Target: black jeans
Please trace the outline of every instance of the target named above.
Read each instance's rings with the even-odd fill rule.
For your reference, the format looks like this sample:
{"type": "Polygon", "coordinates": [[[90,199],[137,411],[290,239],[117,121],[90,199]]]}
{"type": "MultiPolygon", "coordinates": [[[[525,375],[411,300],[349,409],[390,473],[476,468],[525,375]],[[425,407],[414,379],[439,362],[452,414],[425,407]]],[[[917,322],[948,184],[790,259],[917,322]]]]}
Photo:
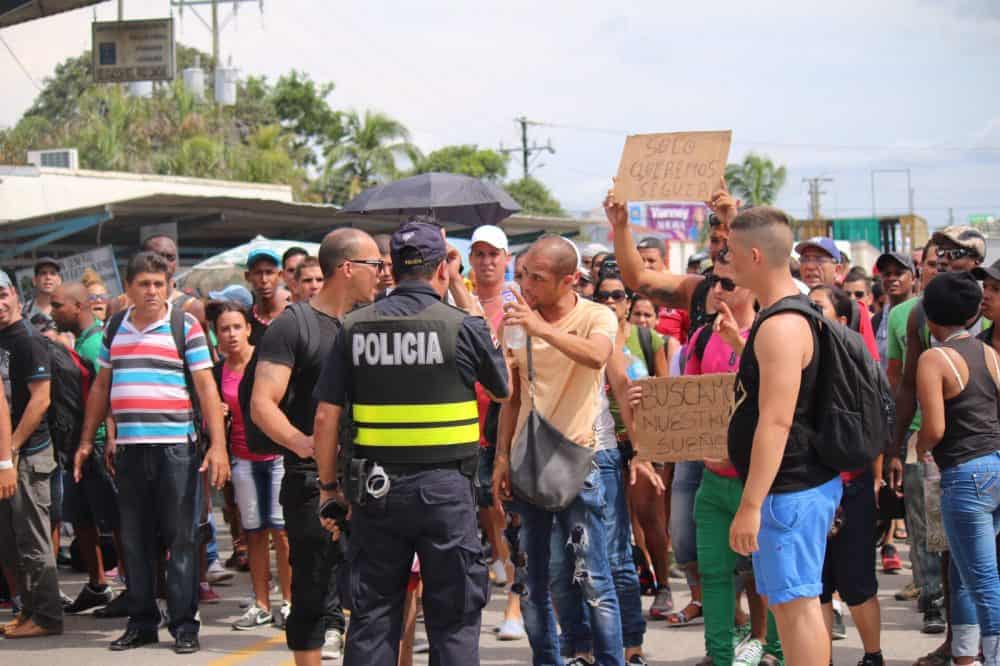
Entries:
{"type": "Polygon", "coordinates": [[[170,634],[197,633],[200,625],[196,618],[199,598],[199,559],[196,537],[202,502],[202,484],[198,470],[202,459],[193,444],[171,445],[125,445],[117,448],[115,464],[119,498],[123,558],[128,572],[128,595],[129,627],[146,632],[155,632],[161,619],[155,596],[158,563],[164,546],[170,551],[166,566],[166,587],[170,634]]]}
{"type": "Polygon", "coordinates": [[[476,508],[471,480],[456,469],[422,471],[394,478],[388,496],[353,508],[347,568],[342,579],[345,605],[353,610],[344,660],[345,666],[396,666],[402,622],[402,606],[414,554],[418,554],[424,586],[423,601],[431,664],[478,664],[481,612],[488,599],[487,569],[476,527],[476,508]]]}
{"type": "Polygon", "coordinates": [[[316,470],[286,469],[280,494],[289,546],[292,581],[291,613],[287,621],[286,632],[286,644],[292,651],[314,650],[322,647],[327,629],[345,630],[345,621],[335,577],[343,558],[339,544],[332,542],[330,535],[319,522],[318,511],[319,493],[316,470]]]}

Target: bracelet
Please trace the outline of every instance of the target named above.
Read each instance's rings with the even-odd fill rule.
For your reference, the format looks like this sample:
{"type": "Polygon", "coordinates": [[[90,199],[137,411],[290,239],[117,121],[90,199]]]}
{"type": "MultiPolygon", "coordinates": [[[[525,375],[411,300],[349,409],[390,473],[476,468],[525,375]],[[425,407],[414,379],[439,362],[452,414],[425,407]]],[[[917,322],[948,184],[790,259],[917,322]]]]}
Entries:
{"type": "Polygon", "coordinates": [[[0,471],[9,470],[14,469],[13,460],[11,459],[7,459],[5,460],[0,460],[0,471]]]}

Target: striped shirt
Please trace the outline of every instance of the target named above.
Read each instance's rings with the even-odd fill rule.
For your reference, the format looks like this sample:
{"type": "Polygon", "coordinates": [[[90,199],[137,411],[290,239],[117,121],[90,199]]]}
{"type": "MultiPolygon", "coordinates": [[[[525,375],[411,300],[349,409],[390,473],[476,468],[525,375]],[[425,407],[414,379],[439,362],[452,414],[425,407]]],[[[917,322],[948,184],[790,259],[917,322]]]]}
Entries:
{"type": "Polygon", "coordinates": [[[170,316],[172,305],[168,305],[165,317],[139,332],[132,323],[131,307],[109,348],[106,336],[98,359],[100,367],[113,369],[110,396],[111,409],[117,430],[116,442],[120,445],[139,444],[160,444],[169,445],[183,443],[195,434],[193,408],[184,373],[185,362],[191,373],[212,368],[212,363],[204,332],[197,320],[190,313],[184,316],[185,359],[181,360],[170,329],[170,316]]]}

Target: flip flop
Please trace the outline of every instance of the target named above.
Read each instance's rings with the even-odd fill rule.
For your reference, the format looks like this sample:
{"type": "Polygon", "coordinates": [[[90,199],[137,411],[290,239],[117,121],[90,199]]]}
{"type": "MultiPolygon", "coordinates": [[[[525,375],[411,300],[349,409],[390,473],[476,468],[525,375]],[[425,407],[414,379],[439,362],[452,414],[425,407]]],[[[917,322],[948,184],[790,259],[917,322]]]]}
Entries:
{"type": "Polygon", "coordinates": [[[676,627],[689,626],[703,621],[703,617],[702,602],[696,601],[691,601],[685,608],[678,611],[674,611],[666,616],[666,623],[668,627],[676,627]],[[696,608],[697,614],[690,618],[686,611],[692,606],[696,608]]]}

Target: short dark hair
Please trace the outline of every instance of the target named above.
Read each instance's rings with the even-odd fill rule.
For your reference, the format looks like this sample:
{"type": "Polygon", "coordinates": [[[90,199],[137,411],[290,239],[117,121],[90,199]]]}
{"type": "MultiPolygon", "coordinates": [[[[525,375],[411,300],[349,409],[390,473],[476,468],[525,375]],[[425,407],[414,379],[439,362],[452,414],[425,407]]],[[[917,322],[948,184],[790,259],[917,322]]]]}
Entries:
{"type": "Polygon", "coordinates": [[[152,252],[151,246],[153,241],[157,239],[166,239],[177,248],[177,241],[170,235],[161,233],[157,233],[147,237],[142,242],[141,247],[144,252],[152,252]]]}
{"type": "Polygon", "coordinates": [[[321,267],[318,258],[307,255],[298,265],[295,270],[295,279],[300,281],[302,271],[306,268],[317,267],[321,267]]]}
{"type": "Polygon", "coordinates": [[[307,250],[299,246],[292,246],[283,253],[281,260],[282,269],[285,268],[288,260],[296,256],[309,256],[307,250]]]}
{"type": "Polygon", "coordinates": [[[382,256],[386,256],[390,254],[391,240],[391,234],[376,234],[373,238],[378,248],[379,252],[382,256]]]}
{"type": "Polygon", "coordinates": [[[145,251],[136,254],[129,260],[126,271],[126,282],[130,284],[140,273],[161,273],[169,277],[169,269],[167,263],[160,254],[149,251],[145,251]]]}
{"type": "Polygon", "coordinates": [[[833,306],[837,316],[844,317],[849,323],[853,316],[854,301],[846,291],[839,287],[826,285],[817,285],[810,290],[810,294],[821,291],[827,294],[833,306]]]}
{"type": "Polygon", "coordinates": [[[870,279],[867,273],[861,266],[853,266],[848,272],[843,282],[852,282],[870,279]]]}

